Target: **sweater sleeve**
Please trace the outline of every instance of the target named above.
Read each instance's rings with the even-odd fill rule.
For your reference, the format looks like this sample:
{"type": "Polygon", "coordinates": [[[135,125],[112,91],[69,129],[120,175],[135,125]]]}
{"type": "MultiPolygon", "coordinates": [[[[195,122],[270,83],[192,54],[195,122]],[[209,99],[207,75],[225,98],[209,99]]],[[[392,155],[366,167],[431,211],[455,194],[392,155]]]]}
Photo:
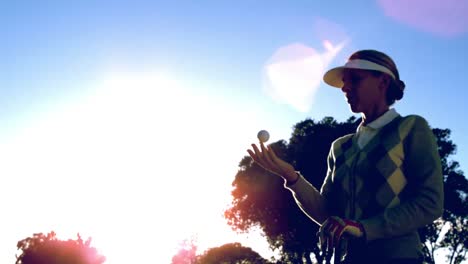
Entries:
{"type": "Polygon", "coordinates": [[[405,158],[403,165],[405,175],[412,193],[411,197],[393,208],[388,208],[378,215],[367,219],[361,220],[367,236],[368,241],[388,237],[402,235],[431,223],[441,215],[443,211],[443,179],[440,159],[434,134],[424,119],[418,116],[412,116],[414,123],[406,138],[404,144],[405,158]]]}
{"type": "Polygon", "coordinates": [[[311,219],[315,222],[320,225],[329,217],[329,213],[327,209],[326,196],[327,195],[332,183],[331,180],[331,169],[333,165],[330,160],[331,156],[329,154],[328,165],[328,170],[326,178],[320,192],[310,183],[298,172],[299,179],[293,184],[285,183],[285,188],[289,189],[293,194],[293,196],[300,209],[311,219]]]}

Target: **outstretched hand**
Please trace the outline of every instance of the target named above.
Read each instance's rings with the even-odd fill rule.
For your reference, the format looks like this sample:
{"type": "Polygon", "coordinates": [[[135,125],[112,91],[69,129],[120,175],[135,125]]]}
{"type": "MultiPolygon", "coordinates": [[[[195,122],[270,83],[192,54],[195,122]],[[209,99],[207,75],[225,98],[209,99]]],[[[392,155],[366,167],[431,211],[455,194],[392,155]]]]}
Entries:
{"type": "Polygon", "coordinates": [[[293,166],[277,157],[274,151],[270,146],[266,146],[260,141],[260,150],[256,144],[252,144],[253,151],[249,149],[247,151],[252,158],[255,162],[266,170],[280,176],[289,182],[293,182],[296,181],[298,176],[293,166]]]}

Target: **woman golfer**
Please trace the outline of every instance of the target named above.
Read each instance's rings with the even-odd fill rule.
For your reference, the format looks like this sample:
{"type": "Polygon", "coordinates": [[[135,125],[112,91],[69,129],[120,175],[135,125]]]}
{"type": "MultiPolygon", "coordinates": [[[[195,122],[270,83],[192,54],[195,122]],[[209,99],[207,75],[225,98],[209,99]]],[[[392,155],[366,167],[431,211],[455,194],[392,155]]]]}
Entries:
{"type": "Polygon", "coordinates": [[[328,171],[320,192],[315,188],[290,164],[278,158],[271,148],[261,143],[258,148],[254,143],[248,151],[253,160],[265,169],[285,178],[285,187],[291,191],[299,206],[310,218],[320,225],[321,244],[324,250],[329,250],[336,246],[344,236],[349,237],[344,263],[374,263],[385,264],[422,263],[422,246],[417,229],[431,223],[443,213],[443,180],[440,160],[434,135],[425,119],[417,115],[401,116],[391,105],[402,98],[405,85],[400,79],[399,73],[393,60],[384,53],[373,50],[363,50],[353,53],[345,65],[330,70],[323,76],[325,83],[341,89],[353,113],[362,113],[362,122],[355,133],[338,138],[332,143],[328,157],[328,171]]]}

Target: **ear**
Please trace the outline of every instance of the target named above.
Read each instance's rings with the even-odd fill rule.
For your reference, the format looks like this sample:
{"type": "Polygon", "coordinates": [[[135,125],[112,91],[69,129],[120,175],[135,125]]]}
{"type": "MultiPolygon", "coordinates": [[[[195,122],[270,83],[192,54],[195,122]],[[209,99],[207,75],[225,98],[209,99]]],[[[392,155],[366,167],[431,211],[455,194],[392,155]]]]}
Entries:
{"type": "Polygon", "coordinates": [[[382,74],[380,79],[379,88],[381,90],[384,92],[386,92],[387,88],[388,90],[391,84],[391,80],[392,81],[390,76],[386,74],[382,74]]]}

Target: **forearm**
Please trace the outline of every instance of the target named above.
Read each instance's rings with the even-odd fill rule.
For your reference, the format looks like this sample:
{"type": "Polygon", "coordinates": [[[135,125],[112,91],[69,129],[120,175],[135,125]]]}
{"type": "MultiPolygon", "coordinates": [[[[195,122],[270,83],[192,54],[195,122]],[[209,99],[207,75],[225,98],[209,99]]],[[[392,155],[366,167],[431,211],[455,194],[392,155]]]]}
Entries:
{"type": "Polygon", "coordinates": [[[364,228],[367,236],[367,240],[373,240],[381,238],[397,236],[405,234],[431,223],[441,215],[443,211],[443,206],[440,201],[434,200],[427,196],[421,196],[417,198],[403,203],[395,207],[386,209],[386,210],[377,216],[366,219],[360,221],[364,228]]]}
{"type": "Polygon", "coordinates": [[[325,200],[318,190],[303,177],[299,175],[297,181],[292,184],[285,183],[285,187],[292,192],[297,204],[304,213],[315,222],[320,225],[329,217],[326,207],[325,200]]]}

